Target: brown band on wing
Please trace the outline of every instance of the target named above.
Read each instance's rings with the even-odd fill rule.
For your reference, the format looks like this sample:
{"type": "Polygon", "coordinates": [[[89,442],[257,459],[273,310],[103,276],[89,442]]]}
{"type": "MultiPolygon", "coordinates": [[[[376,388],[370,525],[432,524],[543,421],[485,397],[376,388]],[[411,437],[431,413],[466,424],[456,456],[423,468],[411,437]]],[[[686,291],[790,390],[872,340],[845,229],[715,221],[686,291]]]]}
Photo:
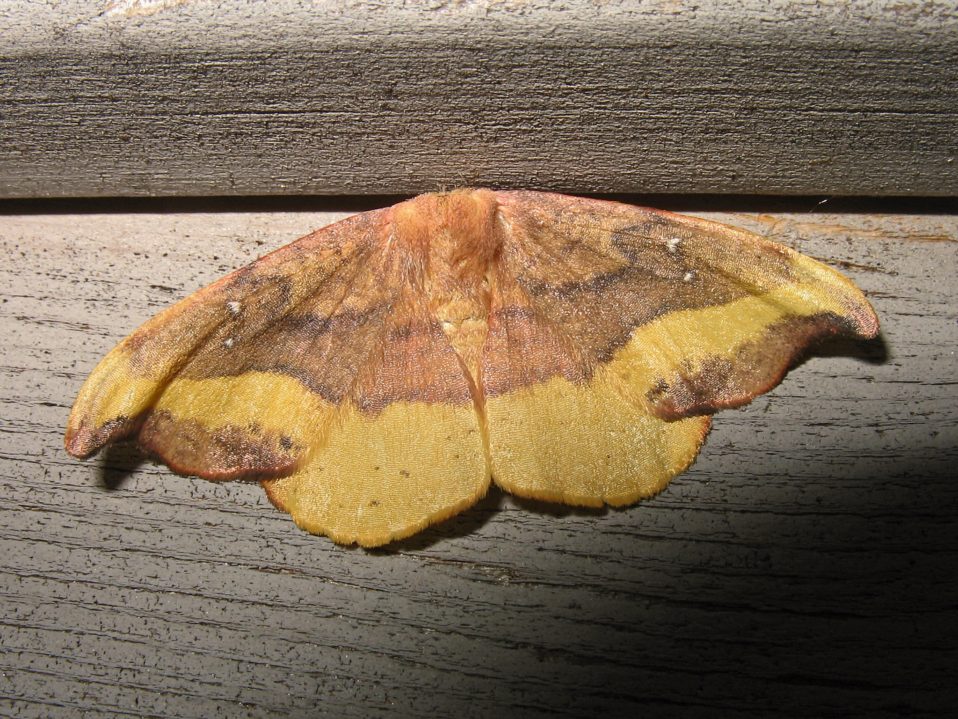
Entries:
{"type": "Polygon", "coordinates": [[[463,368],[439,324],[433,320],[388,321],[389,307],[380,307],[365,315],[345,314],[332,318],[309,316],[286,317],[275,321],[267,338],[247,338],[240,334],[218,337],[200,349],[179,376],[187,380],[240,375],[253,371],[283,374],[292,377],[328,402],[338,404],[348,396],[364,411],[378,412],[392,401],[467,402],[471,397],[463,368]]]}
{"type": "Polygon", "coordinates": [[[613,273],[600,276],[576,286],[568,285],[560,290],[527,284],[531,303],[570,335],[575,337],[580,351],[593,364],[608,361],[615,351],[627,343],[635,329],[671,312],[728,303],[749,294],[741,288],[718,285],[707,292],[697,274],[683,282],[684,273],[670,279],[662,270],[658,276],[646,274],[635,268],[625,268],[613,273]]]}
{"type": "Polygon", "coordinates": [[[470,404],[474,399],[467,377],[468,373],[437,321],[421,316],[410,318],[397,318],[390,322],[376,356],[367,361],[359,372],[350,393],[352,400],[359,409],[367,413],[377,413],[393,402],[420,402],[427,403],[470,404]]]}
{"type": "Polygon", "coordinates": [[[656,415],[664,419],[673,420],[694,415],[711,414],[718,410],[744,405],[778,384],[788,370],[810,345],[825,337],[838,334],[851,334],[853,329],[847,320],[832,313],[822,313],[808,316],[792,316],[770,325],[759,339],[743,344],[732,359],[714,357],[709,359],[696,371],[683,372],[681,367],[672,377],[662,377],[646,395],[656,415]]]}
{"type": "Polygon", "coordinates": [[[186,298],[175,305],[164,313],[167,317],[165,322],[151,321],[126,338],[123,343],[135,367],[142,367],[146,372],[157,356],[167,356],[183,344],[185,333],[209,326],[214,327],[234,319],[227,303],[238,296],[243,298],[240,308],[246,316],[263,316],[264,311],[270,310],[265,316],[273,315],[279,309],[288,304],[291,293],[291,279],[281,276],[254,274],[249,272],[249,266],[236,271],[219,283],[186,298]],[[203,301],[198,298],[204,294],[203,301]]]}
{"type": "Polygon", "coordinates": [[[530,305],[576,340],[577,348],[589,366],[608,361],[616,350],[625,345],[636,328],[672,312],[725,304],[750,295],[763,293],[794,278],[788,250],[754,236],[722,225],[634,207],[537,193],[534,202],[504,202],[503,211],[515,240],[506,246],[501,261],[527,294],[530,305]]]}
{"type": "Polygon", "coordinates": [[[298,315],[274,318],[267,332],[241,326],[225,326],[220,328],[208,344],[198,349],[180,376],[190,379],[201,379],[222,376],[236,376],[252,371],[271,372],[289,375],[329,402],[338,403],[347,394],[356,375],[381,337],[383,318],[389,307],[380,306],[363,313],[342,313],[332,318],[313,315],[298,315]]]}
{"type": "Polygon", "coordinates": [[[146,418],[138,437],[138,443],[147,452],[158,457],[177,473],[198,476],[214,481],[284,476],[295,469],[305,449],[294,442],[290,437],[266,431],[256,424],[240,427],[228,425],[212,429],[195,420],[176,419],[167,411],[154,411],[146,418]]]}
{"type": "Polygon", "coordinates": [[[329,317],[340,311],[362,314],[371,305],[382,304],[385,285],[379,276],[380,263],[373,260],[381,246],[383,212],[377,211],[352,217],[306,236],[259,259],[186,298],[152,319],[122,342],[136,375],[161,381],[188,369],[195,348],[207,347],[213,351],[238,334],[250,338],[257,337],[267,344],[271,326],[278,318],[299,314],[310,314],[329,317]],[[363,284],[360,292],[351,292],[358,277],[363,284]],[[361,298],[359,306],[349,297],[351,293],[361,298]]]}
{"type": "MultiPolygon", "coordinates": [[[[322,265],[323,281],[318,283],[310,272],[317,259],[298,247],[302,240],[284,249],[284,264],[292,264],[287,273],[276,274],[265,260],[235,273],[213,293],[211,289],[190,316],[191,324],[208,324],[207,336],[195,346],[184,365],[176,369],[176,375],[189,380],[243,375],[248,372],[282,373],[294,378],[329,402],[338,403],[348,394],[361,367],[381,340],[385,323],[399,290],[383,275],[386,271],[378,246],[370,246],[344,260],[327,261],[322,265]],[[211,312],[217,315],[212,321],[204,317],[211,312]],[[205,316],[195,323],[197,312],[205,316]],[[294,265],[298,257],[303,266],[294,265]]],[[[184,331],[178,323],[165,324],[140,339],[149,356],[133,356],[133,362],[146,363],[167,346],[167,357],[184,331]]]]}

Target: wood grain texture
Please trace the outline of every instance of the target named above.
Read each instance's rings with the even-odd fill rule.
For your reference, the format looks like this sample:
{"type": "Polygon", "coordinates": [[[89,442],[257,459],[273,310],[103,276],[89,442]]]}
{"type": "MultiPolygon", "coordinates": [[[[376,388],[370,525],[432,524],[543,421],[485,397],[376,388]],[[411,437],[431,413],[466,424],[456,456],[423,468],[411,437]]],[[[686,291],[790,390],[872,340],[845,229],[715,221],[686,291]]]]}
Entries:
{"type": "Polygon", "coordinates": [[[853,278],[871,298],[883,322],[882,340],[865,346],[828,344],[773,391],[744,409],[719,413],[700,459],[659,497],[623,511],[583,511],[515,500],[495,491],[477,507],[408,541],[377,551],[350,550],[302,533],[250,483],[217,484],[177,477],[121,447],[85,464],[70,459],[62,448],[62,431],[73,396],[96,361],[128,331],[180,296],[343,213],[217,212],[0,215],[0,403],[0,715],[26,717],[498,716],[594,716],[941,715],[957,701],[958,485],[958,381],[955,271],[958,266],[958,221],[954,215],[695,213],[741,225],[832,263],[853,278]]]}
{"type": "Polygon", "coordinates": [[[920,0],[847,2],[620,0],[569,3],[558,0],[463,0],[459,2],[380,3],[374,0],[277,0],[273,2],[82,0],[48,3],[37,0],[0,1],[0,197],[411,193],[468,185],[595,192],[911,195],[958,194],[958,13],[953,4],[920,0]]]}

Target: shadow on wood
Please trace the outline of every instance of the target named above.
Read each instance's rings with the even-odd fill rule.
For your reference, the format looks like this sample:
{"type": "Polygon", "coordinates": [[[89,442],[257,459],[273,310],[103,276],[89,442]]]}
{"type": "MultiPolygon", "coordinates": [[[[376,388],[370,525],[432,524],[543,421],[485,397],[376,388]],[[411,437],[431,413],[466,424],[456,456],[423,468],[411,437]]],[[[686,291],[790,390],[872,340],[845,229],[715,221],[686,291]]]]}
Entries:
{"type": "Polygon", "coordinates": [[[890,355],[888,345],[883,333],[881,331],[876,337],[868,340],[857,340],[846,337],[835,337],[824,340],[813,348],[805,359],[811,359],[815,357],[847,357],[859,360],[871,365],[881,365],[888,361],[890,355]]]}
{"type": "Polygon", "coordinates": [[[504,495],[500,489],[493,485],[483,499],[454,517],[433,525],[411,537],[391,543],[382,547],[364,550],[369,554],[378,555],[385,555],[425,550],[442,541],[471,535],[492,519],[501,507],[504,495]]]}
{"type": "Polygon", "coordinates": [[[100,486],[109,491],[116,491],[137,472],[141,466],[149,462],[149,458],[141,451],[133,441],[127,441],[105,447],[99,459],[98,478],[100,486]]]}

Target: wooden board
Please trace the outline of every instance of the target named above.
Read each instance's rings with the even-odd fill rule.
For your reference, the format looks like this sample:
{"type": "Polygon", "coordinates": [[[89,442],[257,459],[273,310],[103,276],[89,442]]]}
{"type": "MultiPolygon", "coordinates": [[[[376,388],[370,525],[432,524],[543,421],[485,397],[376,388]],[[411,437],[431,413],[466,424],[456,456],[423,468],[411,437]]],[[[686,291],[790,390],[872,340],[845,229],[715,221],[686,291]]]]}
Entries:
{"type": "Polygon", "coordinates": [[[518,501],[495,491],[470,512],[378,552],[344,548],[301,532],[250,483],[215,484],[175,476],[124,447],[82,464],[62,450],[62,429],[75,392],[101,355],[125,334],[167,304],[270,249],[343,215],[333,203],[323,212],[243,212],[238,201],[230,211],[176,213],[153,203],[134,212],[26,213],[12,205],[0,219],[0,402],[0,715],[21,717],[590,716],[942,716],[958,699],[953,669],[958,665],[958,482],[958,334],[955,274],[958,267],[958,219],[955,215],[826,213],[796,206],[793,212],[694,212],[756,230],[842,268],[870,295],[884,324],[880,342],[826,345],[773,391],[743,410],[720,412],[699,461],[657,498],[625,510],[600,512],[518,501]]]}
{"type": "Polygon", "coordinates": [[[467,185],[597,192],[889,195],[958,195],[958,13],[952,3],[919,0],[839,2],[680,0],[569,2],[562,0],[477,0],[395,3],[366,0],[279,0],[229,3],[216,0],[6,0],[0,3],[0,197],[411,193],[467,185]]]}

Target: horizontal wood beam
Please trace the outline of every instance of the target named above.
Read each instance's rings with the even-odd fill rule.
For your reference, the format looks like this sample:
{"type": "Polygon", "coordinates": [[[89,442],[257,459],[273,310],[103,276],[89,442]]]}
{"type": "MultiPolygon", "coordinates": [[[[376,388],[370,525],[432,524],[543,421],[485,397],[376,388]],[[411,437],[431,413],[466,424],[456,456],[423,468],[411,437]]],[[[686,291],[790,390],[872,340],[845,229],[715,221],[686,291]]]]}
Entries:
{"type": "Polygon", "coordinates": [[[172,0],[56,3],[4,0],[0,11],[0,197],[409,193],[458,185],[540,188],[571,192],[958,195],[958,12],[951,3],[903,2],[645,2],[569,3],[556,0],[386,3],[371,0],[257,3],[172,0]]]}

